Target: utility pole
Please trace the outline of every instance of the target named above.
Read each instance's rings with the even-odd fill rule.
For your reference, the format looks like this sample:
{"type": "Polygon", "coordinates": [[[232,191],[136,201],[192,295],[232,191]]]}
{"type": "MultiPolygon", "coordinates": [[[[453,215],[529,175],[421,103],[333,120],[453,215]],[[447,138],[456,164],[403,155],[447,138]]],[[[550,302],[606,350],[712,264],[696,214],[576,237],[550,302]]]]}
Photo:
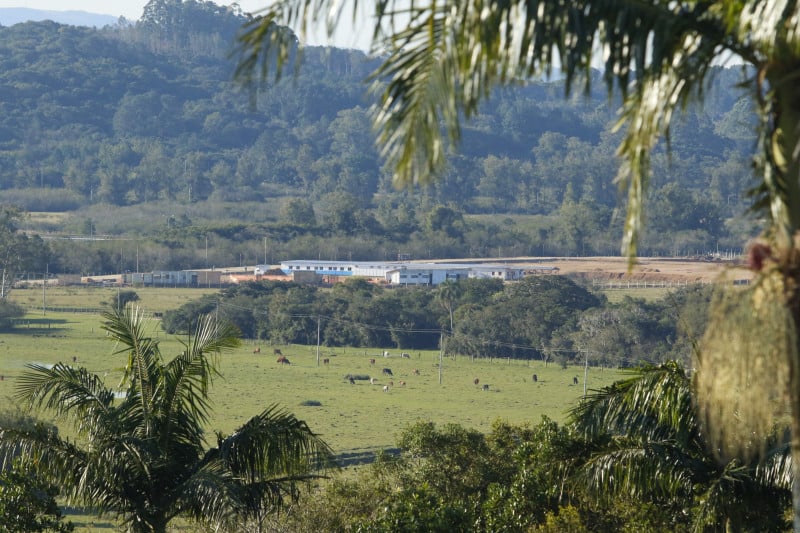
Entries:
{"type": "Polygon", "coordinates": [[[587,393],[587,389],[588,367],[588,355],[589,351],[584,349],[585,359],[584,379],[583,386],[583,397],[585,398],[587,393]]]}
{"type": "Polygon", "coordinates": [[[317,365],[319,368],[320,362],[320,329],[321,331],[320,322],[321,318],[319,315],[317,318],[317,338],[316,355],[316,359],[317,365]]]}
{"type": "Polygon", "coordinates": [[[443,364],[444,342],[444,333],[440,331],[440,343],[439,366],[439,383],[441,386],[443,379],[443,364]]]}
{"type": "Polygon", "coordinates": [[[47,264],[46,267],[46,271],[43,282],[43,315],[46,315],[46,290],[47,282],[49,275],[49,264],[47,264]]]}

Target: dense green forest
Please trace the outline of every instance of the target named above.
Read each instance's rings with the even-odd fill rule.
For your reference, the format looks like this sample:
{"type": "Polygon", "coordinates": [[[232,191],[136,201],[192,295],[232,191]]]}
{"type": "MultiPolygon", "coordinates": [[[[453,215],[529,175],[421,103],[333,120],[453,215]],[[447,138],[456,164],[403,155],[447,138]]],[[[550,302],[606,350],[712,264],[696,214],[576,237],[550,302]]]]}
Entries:
{"type": "MultiPolygon", "coordinates": [[[[256,95],[233,81],[237,61],[235,38],[246,18],[240,11],[206,2],[152,1],[139,21],[98,29],[34,22],[0,28],[0,188],[4,201],[33,213],[54,212],[60,216],[30,217],[21,229],[51,237],[67,234],[111,237],[117,241],[50,241],[49,272],[98,273],[240,264],[304,257],[384,259],[408,252],[413,258],[518,255],[605,255],[619,252],[621,198],[614,183],[618,137],[613,131],[617,106],[600,91],[566,100],[560,80],[534,81],[498,92],[468,125],[442,179],[410,191],[395,190],[374,146],[368,113],[373,100],[365,81],[378,62],[357,50],[305,47],[300,70],[256,95]]],[[[648,209],[648,231],[639,248],[643,255],[686,255],[738,248],[752,233],[740,195],[751,179],[750,153],[755,143],[751,105],[735,87],[745,71],[718,67],[703,107],[689,107],[672,133],[671,146],[657,149],[648,209]]]]}

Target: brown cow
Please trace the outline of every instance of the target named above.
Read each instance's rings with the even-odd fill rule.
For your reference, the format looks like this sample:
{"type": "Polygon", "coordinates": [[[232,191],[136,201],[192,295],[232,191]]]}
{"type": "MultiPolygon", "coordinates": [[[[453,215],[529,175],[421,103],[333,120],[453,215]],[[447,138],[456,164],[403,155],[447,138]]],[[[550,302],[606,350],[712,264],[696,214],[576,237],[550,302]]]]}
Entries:
{"type": "Polygon", "coordinates": [[[252,353],[255,354],[257,354],[261,352],[260,347],[256,347],[258,348],[254,349],[252,353]]]}
{"type": "Polygon", "coordinates": [[[324,358],[322,361],[324,365],[328,365],[330,361],[329,358],[324,358]]]}
{"type": "Polygon", "coordinates": [[[375,365],[376,360],[373,358],[372,357],[369,361],[370,365],[375,365]]]}
{"type": "Polygon", "coordinates": [[[404,380],[400,380],[402,381],[399,381],[399,385],[400,387],[404,387],[406,386],[406,382],[404,380]]]}
{"type": "Polygon", "coordinates": [[[281,356],[283,355],[280,349],[279,348],[275,348],[273,351],[273,354],[277,356],[281,356]]]}
{"type": "Polygon", "coordinates": [[[474,385],[478,385],[479,384],[479,380],[480,379],[476,378],[475,377],[473,381],[474,385]]]}
{"type": "Polygon", "coordinates": [[[416,368],[412,371],[413,374],[418,376],[419,374],[420,376],[420,371],[416,368]]]}
{"type": "Polygon", "coordinates": [[[282,364],[290,364],[290,361],[284,356],[282,355],[277,358],[276,362],[282,364]]]}

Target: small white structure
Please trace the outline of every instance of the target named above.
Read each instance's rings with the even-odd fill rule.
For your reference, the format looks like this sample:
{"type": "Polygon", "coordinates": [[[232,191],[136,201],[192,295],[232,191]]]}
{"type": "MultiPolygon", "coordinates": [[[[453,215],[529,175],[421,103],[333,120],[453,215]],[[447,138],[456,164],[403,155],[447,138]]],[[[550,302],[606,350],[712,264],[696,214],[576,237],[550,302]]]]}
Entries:
{"type": "MultiPolygon", "coordinates": [[[[475,263],[465,264],[389,262],[354,262],[332,261],[294,260],[281,262],[281,270],[288,275],[302,272],[322,276],[344,276],[363,277],[381,281],[394,285],[438,285],[446,281],[473,278],[493,278],[509,281],[520,280],[524,275],[525,269],[508,265],[475,263]]],[[[263,266],[259,264],[256,268],[256,273],[263,266]]]]}

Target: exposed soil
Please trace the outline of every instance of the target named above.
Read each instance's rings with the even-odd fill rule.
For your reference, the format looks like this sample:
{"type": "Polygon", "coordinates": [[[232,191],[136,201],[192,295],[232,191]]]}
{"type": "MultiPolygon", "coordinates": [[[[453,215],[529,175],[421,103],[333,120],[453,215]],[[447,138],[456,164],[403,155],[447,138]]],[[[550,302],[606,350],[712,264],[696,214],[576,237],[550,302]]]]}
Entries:
{"type": "Polygon", "coordinates": [[[752,278],[752,273],[738,262],[706,259],[639,258],[629,271],[627,259],[619,257],[554,258],[514,258],[513,262],[522,266],[529,265],[537,267],[552,266],[558,268],[558,273],[568,275],[587,280],[609,280],[696,282],[713,282],[721,279],[734,280],[744,280],[752,278]]]}

